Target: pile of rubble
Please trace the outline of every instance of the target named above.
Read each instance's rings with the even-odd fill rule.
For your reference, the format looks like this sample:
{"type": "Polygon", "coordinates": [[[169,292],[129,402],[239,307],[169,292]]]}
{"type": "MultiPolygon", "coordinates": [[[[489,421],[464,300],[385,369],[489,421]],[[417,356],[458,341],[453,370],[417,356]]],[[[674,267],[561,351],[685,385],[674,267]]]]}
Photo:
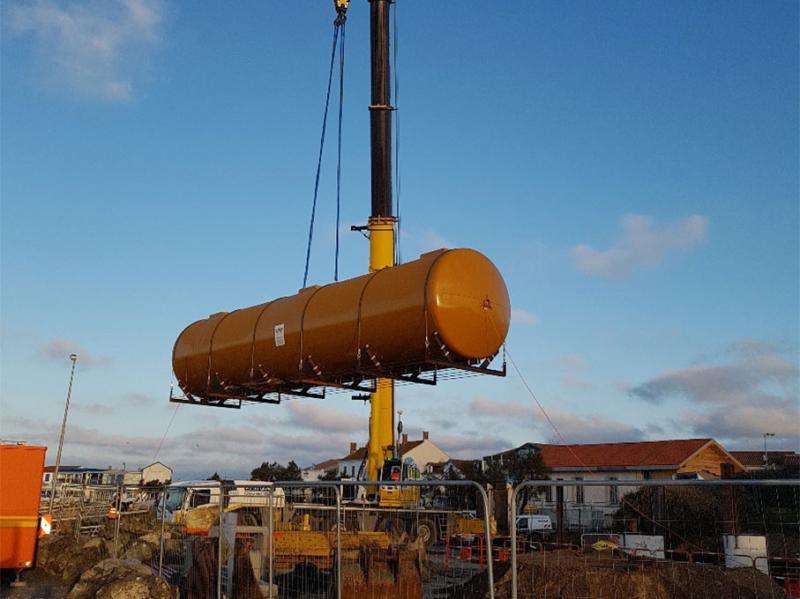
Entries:
{"type": "MultiPolygon", "coordinates": [[[[785,597],[784,592],[768,576],[753,568],[726,569],[720,566],[683,562],[636,560],[609,554],[588,554],[566,550],[520,555],[517,566],[518,597],[584,597],[589,598],[624,597],[638,599],[670,599],[674,597],[760,599],[785,597]]],[[[497,582],[495,596],[500,599],[511,597],[511,574],[510,570],[497,582]]]]}
{"type": "Polygon", "coordinates": [[[119,529],[117,552],[119,559],[115,559],[114,526],[112,522],[98,530],[98,536],[89,538],[78,536],[69,531],[43,538],[39,546],[37,567],[51,576],[59,579],[68,592],[67,599],[174,599],[177,589],[153,574],[150,565],[153,558],[158,556],[160,537],[158,532],[144,530],[145,524],[130,522],[119,529]]]}

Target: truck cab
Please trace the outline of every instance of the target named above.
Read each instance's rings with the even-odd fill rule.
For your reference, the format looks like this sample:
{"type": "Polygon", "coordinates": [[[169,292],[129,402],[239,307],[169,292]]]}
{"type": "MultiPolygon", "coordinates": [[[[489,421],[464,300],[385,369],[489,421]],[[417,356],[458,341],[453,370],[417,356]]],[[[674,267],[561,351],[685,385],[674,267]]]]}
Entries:
{"type": "Polygon", "coordinates": [[[204,480],[202,481],[186,481],[173,484],[166,488],[166,494],[160,497],[157,504],[157,514],[169,523],[180,524],[185,520],[187,514],[194,510],[207,509],[219,506],[223,488],[227,499],[225,511],[234,511],[245,507],[258,508],[270,506],[270,495],[272,490],[272,507],[284,506],[284,490],[279,488],[272,489],[272,483],[260,481],[226,481],[204,480]]]}

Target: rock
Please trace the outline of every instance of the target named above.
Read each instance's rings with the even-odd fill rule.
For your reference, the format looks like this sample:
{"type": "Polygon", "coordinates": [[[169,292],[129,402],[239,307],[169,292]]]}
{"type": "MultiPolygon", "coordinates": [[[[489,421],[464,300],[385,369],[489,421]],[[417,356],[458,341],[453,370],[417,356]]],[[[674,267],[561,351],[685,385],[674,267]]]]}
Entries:
{"type": "Polygon", "coordinates": [[[104,540],[98,537],[94,537],[87,540],[83,545],[83,549],[101,548],[105,548],[104,540]]]}
{"type": "Polygon", "coordinates": [[[150,545],[141,541],[139,541],[127,548],[123,557],[127,560],[135,560],[141,562],[148,562],[152,559],[153,553],[153,547],[150,545]]]}
{"type": "Polygon", "coordinates": [[[173,599],[175,595],[175,589],[163,580],[153,576],[149,567],[135,561],[111,559],[107,559],[98,563],[92,568],[84,573],[68,594],[69,599],[173,599]]]}
{"type": "Polygon", "coordinates": [[[47,538],[40,543],[38,561],[38,566],[48,573],[61,578],[67,586],[71,587],[79,578],[81,574],[109,555],[103,542],[97,543],[79,548],[76,544],[73,535],[55,535],[47,538]]]}
{"type": "Polygon", "coordinates": [[[147,544],[156,546],[160,546],[160,533],[149,533],[140,537],[140,541],[147,544]]]}

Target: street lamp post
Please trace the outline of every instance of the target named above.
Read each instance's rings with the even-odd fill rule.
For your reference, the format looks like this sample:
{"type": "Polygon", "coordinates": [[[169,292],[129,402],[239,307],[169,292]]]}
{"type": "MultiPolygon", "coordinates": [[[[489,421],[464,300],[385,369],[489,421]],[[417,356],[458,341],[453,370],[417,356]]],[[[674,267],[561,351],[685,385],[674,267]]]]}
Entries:
{"type": "Polygon", "coordinates": [[[775,433],[763,433],[764,445],[764,453],[763,457],[764,461],[764,467],[768,469],[768,459],[767,442],[767,438],[770,437],[775,437],[775,433]]]}
{"type": "Polygon", "coordinates": [[[55,496],[56,487],[59,471],[68,413],[76,364],[78,356],[75,352],[69,355],[72,363],[64,414],[60,434],[55,466],[51,483],[49,511],[52,515],[55,496]]]}

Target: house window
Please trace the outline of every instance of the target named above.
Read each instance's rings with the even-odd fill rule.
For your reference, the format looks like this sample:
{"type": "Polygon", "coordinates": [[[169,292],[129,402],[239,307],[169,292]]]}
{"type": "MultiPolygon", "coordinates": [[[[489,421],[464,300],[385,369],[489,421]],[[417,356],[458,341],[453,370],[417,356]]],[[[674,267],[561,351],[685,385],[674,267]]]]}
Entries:
{"type": "MultiPolygon", "coordinates": [[[[584,485],[577,484],[575,488],[575,502],[578,504],[583,504],[585,499],[584,494],[584,485]]],[[[575,481],[583,481],[583,477],[575,477],[575,481]]]]}
{"type": "MultiPolygon", "coordinates": [[[[609,485],[609,504],[615,505],[619,503],[618,492],[619,487],[615,485],[609,485]]],[[[609,480],[616,481],[618,477],[609,477],[609,480]]]]}

